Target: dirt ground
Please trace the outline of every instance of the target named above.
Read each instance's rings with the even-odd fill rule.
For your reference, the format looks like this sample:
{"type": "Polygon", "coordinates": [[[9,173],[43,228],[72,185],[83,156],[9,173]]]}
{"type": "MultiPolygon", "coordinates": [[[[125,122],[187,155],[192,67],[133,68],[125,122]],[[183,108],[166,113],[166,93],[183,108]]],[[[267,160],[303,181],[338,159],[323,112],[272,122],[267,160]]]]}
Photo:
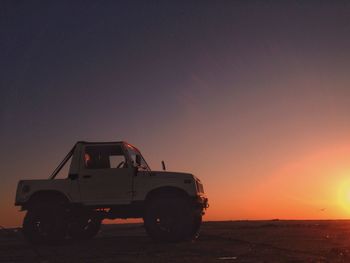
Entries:
{"type": "Polygon", "coordinates": [[[34,246],[24,242],[19,229],[0,230],[0,262],[122,262],[175,262],[179,263],[194,262],[269,262],[350,262],[350,221],[283,221],[274,220],[270,221],[240,221],[218,222],[207,222],[202,225],[201,235],[198,240],[172,244],[161,244],[152,242],[146,235],[142,224],[104,225],[100,233],[95,239],[87,241],[75,241],[69,240],[64,244],[57,246],[48,245],[34,246]]]}

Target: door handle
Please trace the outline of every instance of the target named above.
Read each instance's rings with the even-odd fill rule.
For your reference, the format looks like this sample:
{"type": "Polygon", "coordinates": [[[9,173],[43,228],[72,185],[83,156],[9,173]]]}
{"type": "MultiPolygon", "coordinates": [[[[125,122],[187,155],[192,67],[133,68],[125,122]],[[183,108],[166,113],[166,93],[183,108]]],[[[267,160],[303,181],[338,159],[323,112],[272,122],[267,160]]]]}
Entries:
{"type": "Polygon", "coordinates": [[[83,178],[87,178],[85,179],[91,178],[91,175],[83,175],[83,178]]]}

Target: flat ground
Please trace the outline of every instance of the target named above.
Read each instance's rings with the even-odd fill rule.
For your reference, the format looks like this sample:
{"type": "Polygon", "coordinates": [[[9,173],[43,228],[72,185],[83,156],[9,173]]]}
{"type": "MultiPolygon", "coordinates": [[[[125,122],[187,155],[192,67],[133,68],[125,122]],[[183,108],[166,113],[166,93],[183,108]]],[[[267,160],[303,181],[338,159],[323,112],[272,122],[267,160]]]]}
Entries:
{"type": "Polygon", "coordinates": [[[278,262],[350,262],[350,221],[241,221],[219,222],[207,222],[202,225],[201,235],[199,239],[193,242],[185,242],[174,244],[160,244],[152,242],[146,235],[141,224],[104,225],[100,233],[95,239],[87,241],[76,241],[68,240],[65,244],[57,246],[44,245],[38,246],[33,246],[24,242],[19,229],[0,230],[0,262],[176,262],[180,263],[191,262],[278,262]]]}

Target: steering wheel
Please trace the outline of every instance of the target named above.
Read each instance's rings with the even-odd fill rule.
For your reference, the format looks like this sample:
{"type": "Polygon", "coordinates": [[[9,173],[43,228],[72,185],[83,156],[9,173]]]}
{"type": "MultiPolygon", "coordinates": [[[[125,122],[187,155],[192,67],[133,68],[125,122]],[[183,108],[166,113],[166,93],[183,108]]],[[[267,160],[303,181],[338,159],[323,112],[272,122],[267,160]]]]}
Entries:
{"type": "Polygon", "coordinates": [[[121,161],[117,166],[116,168],[121,168],[124,164],[125,166],[125,161],[121,161]]]}

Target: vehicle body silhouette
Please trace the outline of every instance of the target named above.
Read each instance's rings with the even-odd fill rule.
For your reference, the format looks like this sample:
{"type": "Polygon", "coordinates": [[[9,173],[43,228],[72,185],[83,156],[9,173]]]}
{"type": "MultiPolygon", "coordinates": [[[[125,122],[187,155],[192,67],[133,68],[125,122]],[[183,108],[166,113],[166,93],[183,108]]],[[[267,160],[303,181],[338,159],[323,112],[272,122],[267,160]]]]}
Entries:
{"type": "Polygon", "coordinates": [[[78,141],[49,178],[45,180],[21,180],[18,184],[15,205],[20,206],[26,213],[23,223],[23,235],[29,241],[35,243],[49,242],[54,243],[64,240],[67,236],[77,239],[86,239],[94,237],[98,233],[103,219],[130,218],[143,218],[146,231],[152,239],[159,241],[174,242],[197,237],[205,210],[208,206],[208,199],[204,193],[203,186],[199,179],[192,174],[162,171],[152,171],[137,148],[125,142],[90,142],[78,141]],[[57,175],[71,159],[68,175],[65,179],[56,179],[57,175]]]}

